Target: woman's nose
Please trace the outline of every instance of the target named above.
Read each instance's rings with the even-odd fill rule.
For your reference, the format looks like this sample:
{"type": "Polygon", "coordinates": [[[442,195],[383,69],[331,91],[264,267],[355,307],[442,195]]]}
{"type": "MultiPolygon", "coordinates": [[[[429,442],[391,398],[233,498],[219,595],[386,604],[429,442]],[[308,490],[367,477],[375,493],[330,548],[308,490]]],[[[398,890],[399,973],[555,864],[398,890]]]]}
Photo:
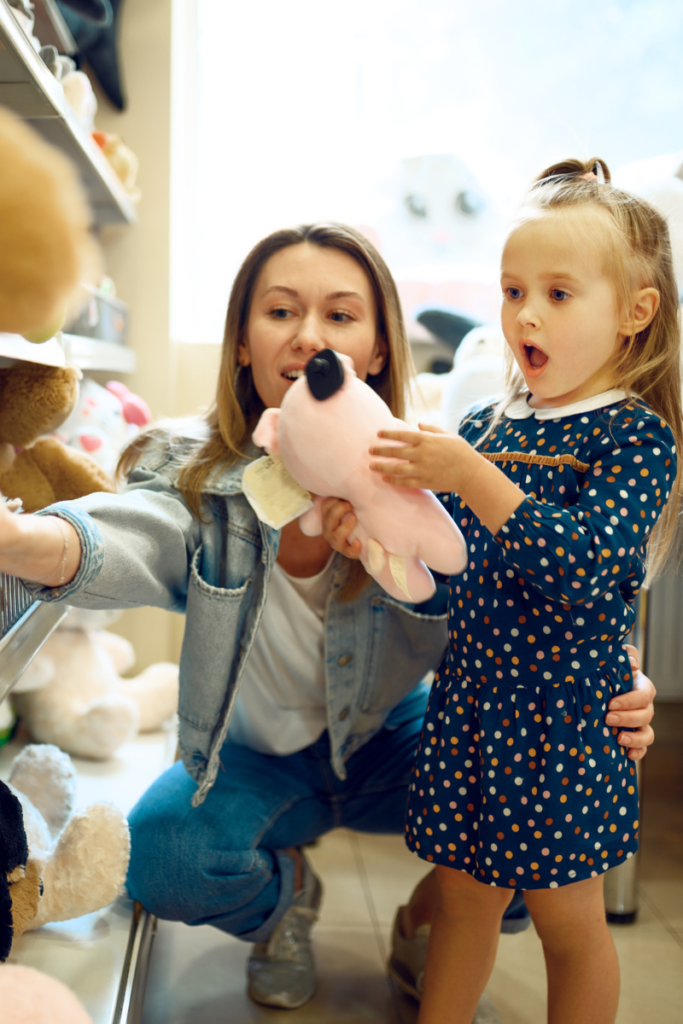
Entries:
{"type": "Polygon", "coordinates": [[[293,346],[310,351],[320,351],[326,347],[324,336],[323,326],[320,322],[319,318],[312,314],[305,316],[301,322],[300,327],[293,342],[293,346]]]}

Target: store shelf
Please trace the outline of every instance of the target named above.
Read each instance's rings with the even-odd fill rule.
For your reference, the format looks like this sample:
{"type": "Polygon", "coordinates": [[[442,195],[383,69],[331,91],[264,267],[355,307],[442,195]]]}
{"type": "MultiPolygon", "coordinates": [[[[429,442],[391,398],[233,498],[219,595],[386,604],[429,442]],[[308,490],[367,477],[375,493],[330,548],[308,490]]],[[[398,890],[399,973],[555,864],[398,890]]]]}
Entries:
{"type": "Polygon", "coordinates": [[[59,334],[48,341],[40,344],[30,343],[20,335],[0,333],[0,366],[8,366],[17,361],[25,361],[54,366],[74,365],[84,371],[100,371],[116,373],[132,373],[136,367],[136,357],[134,352],[124,345],[68,334],[59,334]]]}
{"type": "Polygon", "coordinates": [[[74,335],[62,334],[62,345],[68,364],[77,366],[84,371],[106,371],[120,373],[126,373],[133,372],[136,367],[136,358],[135,353],[124,345],[92,339],[74,335]]]}
{"type": "Polygon", "coordinates": [[[15,18],[6,0],[0,0],[0,102],[26,120],[49,142],[64,152],[77,166],[89,199],[95,223],[134,223],[136,219],[135,209],[121,183],[97,145],[79,123],[66,99],[61,85],[44,64],[15,18]]]}

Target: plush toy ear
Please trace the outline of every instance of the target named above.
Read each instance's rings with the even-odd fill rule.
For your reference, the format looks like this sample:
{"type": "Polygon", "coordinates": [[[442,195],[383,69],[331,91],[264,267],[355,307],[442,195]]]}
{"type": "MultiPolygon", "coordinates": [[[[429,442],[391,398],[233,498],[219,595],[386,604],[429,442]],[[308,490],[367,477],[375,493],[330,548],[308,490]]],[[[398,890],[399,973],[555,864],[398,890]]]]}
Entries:
{"type": "Polygon", "coordinates": [[[28,849],[23,819],[23,814],[20,802],[5,783],[0,782],[0,962],[6,960],[11,948],[14,935],[14,921],[12,905],[11,883],[17,881],[28,859],[28,849]]]}
{"type": "Polygon", "coordinates": [[[260,418],[256,428],[252,436],[253,443],[258,447],[265,448],[269,455],[279,455],[278,430],[278,422],[280,414],[280,409],[269,408],[264,411],[260,418]]]}

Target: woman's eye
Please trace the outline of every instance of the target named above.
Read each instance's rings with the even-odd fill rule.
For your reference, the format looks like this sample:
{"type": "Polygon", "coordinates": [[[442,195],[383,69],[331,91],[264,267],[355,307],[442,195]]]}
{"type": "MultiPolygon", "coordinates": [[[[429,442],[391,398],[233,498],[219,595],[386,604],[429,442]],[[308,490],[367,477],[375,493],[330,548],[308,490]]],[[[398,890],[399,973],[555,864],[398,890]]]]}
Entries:
{"type": "Polygon", "coordinates": [[[511,300],[516,300],[522,297],[522,293],[521,289],[514,287],[508,287],[505,291],[505,295],[511,300]]]}
{"type": "Polygon", "coordinates": [[[290,315],[290,311],[284,308],[278,307],[272,309],[270,315],[277,319],[286,319],[290,315]]]}
{"type": "Polygon", "coordinates": [[[569,296],[569,294],[561,289],[552,289],[550,294],[552,299],[558,302],[562,302],[566,300],[569,296]]]}
{"type": "Polygon", "coordinates": [[[344,312],[340,311],[333,311],[330,316],[333,322],[340,323],[345,323],[351,321],[352,317],[348,314],[344,312]]]}

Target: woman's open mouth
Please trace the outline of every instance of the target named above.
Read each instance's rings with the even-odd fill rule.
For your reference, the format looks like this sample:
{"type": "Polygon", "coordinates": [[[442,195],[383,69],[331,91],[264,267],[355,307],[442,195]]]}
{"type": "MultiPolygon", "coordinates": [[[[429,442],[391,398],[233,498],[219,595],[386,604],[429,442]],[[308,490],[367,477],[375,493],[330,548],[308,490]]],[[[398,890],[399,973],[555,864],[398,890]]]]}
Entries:
{"type": "Polygon", "coordinates": [[[525,375],[532,377],[539,377],[548,362],[548,355],[534,343],[526,340],[520,340],[520,348],[523,358],[525,375]]]}

